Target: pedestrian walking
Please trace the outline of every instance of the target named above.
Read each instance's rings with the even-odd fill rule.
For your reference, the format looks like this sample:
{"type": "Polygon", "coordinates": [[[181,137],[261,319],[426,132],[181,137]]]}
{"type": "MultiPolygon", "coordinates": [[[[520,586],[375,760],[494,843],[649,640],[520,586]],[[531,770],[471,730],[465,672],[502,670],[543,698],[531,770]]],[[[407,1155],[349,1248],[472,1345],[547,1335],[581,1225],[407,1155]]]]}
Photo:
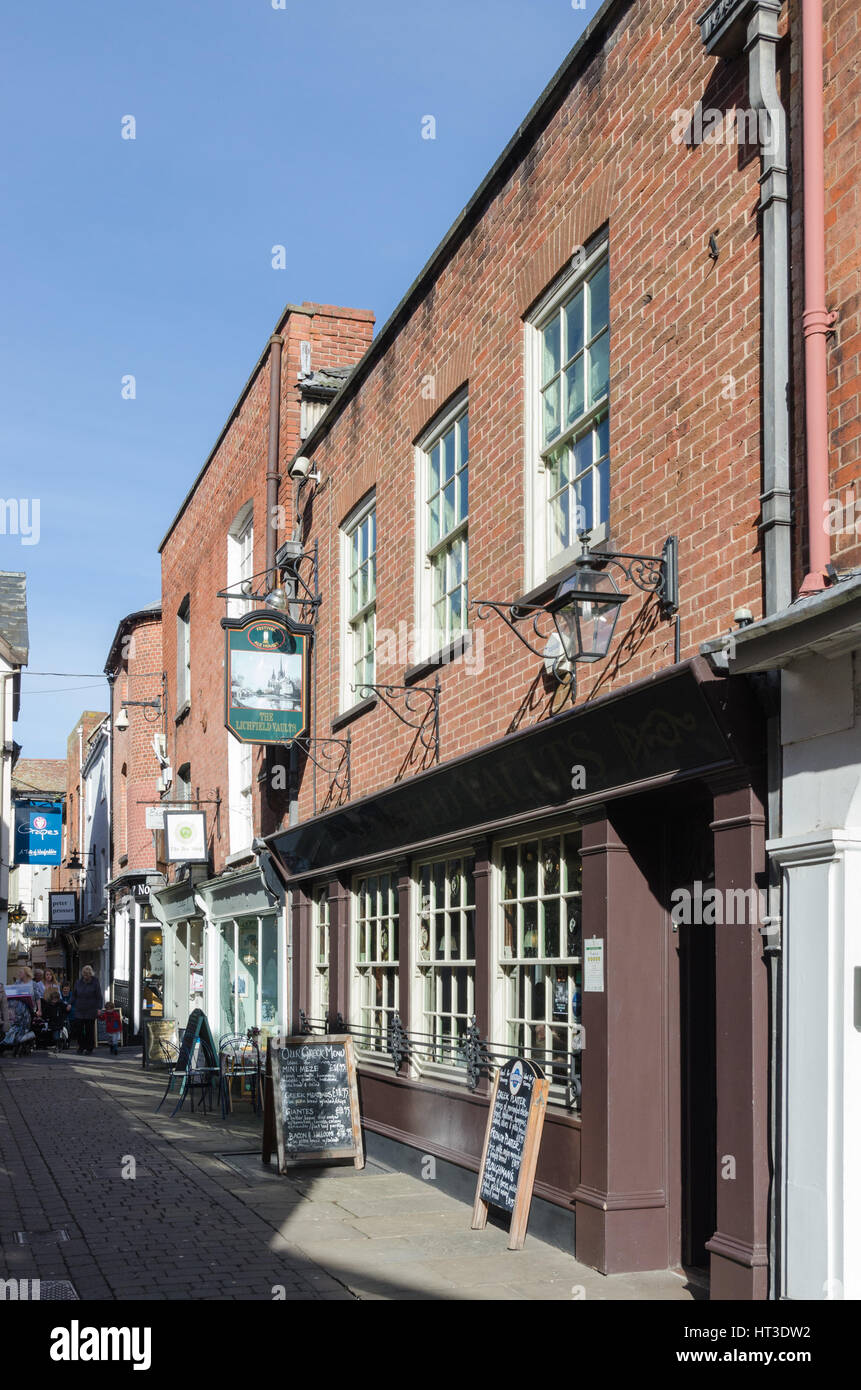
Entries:
{"type": "Polygon", "coordinates": [[[43,971],[37,968],[33,973],[33,990],[35,1005],[35,1015],[41,1018],[42,1008],[42,1000],[44,999],[46,988],[44,981],[43,971]]]}
{"type": "Polygon", "coordinates": [[[103,1006],[103,995],[101,985],[90,965],[85,965],[78,980],[73,988],[71,997],[78,1034],[78,1054],[92,1055],[95,1045],[96,1018],[103,1006]]]}

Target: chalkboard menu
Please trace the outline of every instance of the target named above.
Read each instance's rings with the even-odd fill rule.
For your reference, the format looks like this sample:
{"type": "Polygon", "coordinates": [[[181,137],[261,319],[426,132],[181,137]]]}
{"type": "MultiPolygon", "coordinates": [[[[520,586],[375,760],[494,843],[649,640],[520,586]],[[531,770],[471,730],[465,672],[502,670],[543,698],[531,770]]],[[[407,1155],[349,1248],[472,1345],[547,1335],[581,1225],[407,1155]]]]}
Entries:
{"type": "Polygon", "coordinates": [[[505,1063],[497,1073],[493,1088],[473,1214],[472,1229],[484,1229],[488,1208],[491,1204],[511,1214],[509,1249],[521,1249],[524,1242],[549,1085],[539,1067],[527,1060],[516,1058],[505,1063]]]}
{"type": "Polygon", "coordinates": [[[287,1160],[303,1161],[353,1157],[356,1167],[364,1167],[364,1160],[352,1039],[349,1035],[319,1037],[309,1036],[270,1038],[267,1055],[266,1112],[264,1119],[264,1162],[270,1161],[273,1135],[278,1152],[279,1172],[285,1173],[287,1160]]]}

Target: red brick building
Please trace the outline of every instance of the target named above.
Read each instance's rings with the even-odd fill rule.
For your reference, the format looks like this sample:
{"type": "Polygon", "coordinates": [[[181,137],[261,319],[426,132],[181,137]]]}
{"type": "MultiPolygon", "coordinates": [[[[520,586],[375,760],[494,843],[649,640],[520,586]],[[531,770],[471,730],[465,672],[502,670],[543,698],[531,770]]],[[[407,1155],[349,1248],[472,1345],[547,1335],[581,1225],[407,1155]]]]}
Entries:
{"type": "Polygon", "coordinates": [[[813,445],[812,349],[826,352],[827,496],[841,499],[858,478],[858,24],[846,4],[825,4],[823,212],[827,305],[811,306],[807,266],[816,228],[803,225],[802,103],[800,14],[768,0],[717,0],[709,9],[607,0],[373,343],[370,316],[306,306],[285,313],[277,540],[288,594],[298,550],[311,571],[310,741],[284,758],[245,750],[224,732],[223,592],[239,615],[243,578],[261,604],[272,581],[259,522],[267,507],[263,455],[270,390],[265,353],[162,546],[170,761],[185,798],[206,811],[210,861],[158,894],[156,912],[178,941],[203,943],[205,1003],[226,1032],[257,1022],[354,1033],[367,1150],[416,1171],[432,1155],[441,1183],[470,1194],[486,1126],[491,1064],[516,1054],[544,1068],[551,1084],[531,1221],[605,1273],[684,1266],[709,1279],[712,1298],[763,1298],[780,1291],[780,1124],[768,1101],[779,1085],[779,1048],[769,1030],[783,988],[771,920],[780,878],[765,849],[782,834],[780,684],[742,674],[734,649],[785,618],[803,582],[826,605],[852,599],[859,531],[844,526],[823,563],[813,445]],[[279,945],[277,911],[287,899],[293,957],[279,945]],[[345,380],[325,372],[364,353],[345,380]]]}
{"type": "Polygon", "coordinates": [[[216,1035],[242,1031],[255,1024],[272,1030],[286,1021],[287,975],[286,923],[280,879],[267,884],[252,850],[252,839],[280,824],[283,796],[273,796],[258,750],[238,744],[224,727],[223,619],[254,606],[247,593],[266,595],[269,558],[280,540],[293,535],[292,494],[288,485],[267,496],[267,472],[298,450],[300,442],[371,341],[374,317],[365,311],[306,303],[287,307],[162,543],[163,651],[167,685],[167,750],[173,782],[165,800],[198,809],[206,814],[208,863],[184,872],[160,863],[171,885],[152,899],[168,940],[164,989],[166,1015],[184,1022],[190,1004],[204,1001],[216,1035]],[[277,402],[278,437],[270,439],[270,402],[277,402]]]}
{"type": "Polygon", "coordinates": [[[161,604],[157,601],[124,617],[118,626],[104,668],[111,687],[112,752],[111,769],[111,861],[109,890],[112,933],[110,975],[113,1000],[122,1007],[133,1037],[140,1032],[142,1016],[163,1016],[164,945],[160,925],[153,917],[149,903],[150,888],[164,883],[158,860],[158,830],[146,821],[171,786],[165,727],[165,681],[163,671],[161,604]]]}
{"type": "MultiPolygon", "coordinates": [[[[762,896],[770,877],[764,839],[780,831],[769,745],[775,717],[762,686],[726,675],[726,651],[707,662],[700,648],[734,628],[787,608],[813,563],[804,515],[807,449],[798,417],[804,392],[797,257],[800,238],[799,19],[754,2],[711,7],[605,4],[301,450],[296,496],[303,547],[323,555],[315,636],[314,739],[350,737],[350,792],[307,762],[301,771],[297,823],[268,838],[293,891],[293,1005],[319,1027],[345,1020],[359,1044],[362,1112],[371,1151],[416,1168],[431,1153],[454,1189],[467,1191],[482,1146],[489,1080],[472,1065],[480,1041],[493,1057],[532,1055],[552,1079],[532,1219],[554,1227],[584,1261],[607,1272],[685,1264],[710,1273],[712,1297],[767,1297],[776,1248],[776,1196],[769,1180],[769,978],[762,896]],[[552,614],[540,612],[575,574],[613,576],[627,596],[605,659],[575,662],[576,692],[552,672],[552,614]],[[752,919],[697,913],[696,901],[710,891],[723,908],[743,897],[752,919]],[[677,554],[677,604],[659,602],[675,585],[652,561],[677,554]],[[793,179],[788,181],[780,102],[788,109],[793,179]],[[424,742],[400,717],[426,713],[424,742]],[[694,917],[673,918],[681,894],[694,904],[694,917]],[[582,528],[593,563],[577,566],[582,528]],[[588,941],[596,970],[583,972],[588,941]]],[[[826,13],[828,301],[844,326],[829,348],[830,492],[857,476],[857,125],[849,126],[858,40],[849,13],[836,4],[826,13]]],[[[833,554],[840,574],[859,562],[857,535],[843,535],[833,554]]]]}

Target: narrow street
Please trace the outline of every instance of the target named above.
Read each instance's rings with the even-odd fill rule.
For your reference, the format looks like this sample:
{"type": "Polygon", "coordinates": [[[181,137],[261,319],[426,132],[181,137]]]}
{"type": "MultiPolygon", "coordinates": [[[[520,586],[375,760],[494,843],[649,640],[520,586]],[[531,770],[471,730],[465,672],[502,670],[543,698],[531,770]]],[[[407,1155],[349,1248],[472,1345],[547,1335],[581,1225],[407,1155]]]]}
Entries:
{"type": "Polygon", "coordinates": [[[286,1179],[264,1171],[260,1161],[260,1122],[241,1108],[227,1120],[186,1107],[172,1120],[169,1106],[154,1114],[164,1084],[159,1075],[142,1072],[137,1051],[121,1057],[38,1054],[0,1062],[0,1163],[4,1179],[0,1196],[3,1279],[42,1280],[42,1298],[59,1296],[50,1283],[69,1280],[79,1299],[472,1300],[688,1300],[695,1296],[681,1275],[665,1272],[604,1278],[557,1248],[528,1236],[523,1252],[506,1251],[506,1233],[499,1225],[471,1233],[469,1208],[426,1183],[369,1162],[361,1173],[351,1165],[316,1168],[286,1179]]]}

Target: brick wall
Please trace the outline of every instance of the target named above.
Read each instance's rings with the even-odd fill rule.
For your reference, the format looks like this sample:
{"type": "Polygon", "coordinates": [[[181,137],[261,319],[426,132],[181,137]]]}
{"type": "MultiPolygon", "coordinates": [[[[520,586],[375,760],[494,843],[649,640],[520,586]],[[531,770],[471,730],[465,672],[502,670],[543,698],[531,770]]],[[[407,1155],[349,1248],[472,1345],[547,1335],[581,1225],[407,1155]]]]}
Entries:
{"type": "MultiPolygon", "coordinates": [[[[423,417],[422,386],[432,376],[441,385],[436,404],[468,380],[470,411],[470,596],[513,600],[527,589],[524,502],[524,314],[586,239],[608,225],[611,287],[611,543],[619,550],[657,555],[667,534],[679,535],[681,656],[692,657],[703,640],[730,629],[738,606],[761,616],[759,243],[757,235],[758,153],[731,143],[675,143],[674,111],[745,104],[746,59],[724,64],[706,55],[695,20],[702,4],[627,6],[606,43],[558,105],[520,163],[490,189],[482,214],[442,265],[431,287],[313,456],[324,480],[309,518],[309,539],[321,542],[323,598],[318,633],[317,737],[328,735],[338,706],[337,527],[359,491],[377,485],[379,629],[413,625],[415,496],[413,442],[423,417]],[[718,228],[718,263],[708,255],[709,235],[718,228]]],[[[440,670],[442,757],[448,759],[547,715],[559,701],[556,683],[496,619],[478,625],[484,639],[484,670],[473,674],[458,662],[440,670]]],[[[643,595],[620,581],[631,594],[617,626],[618,659],[580,673],[579,701],[625,684],[673,662],[673,625],[658,620],[643,595]]],[[[364,794],[409,771],[410,732],[380,706],[353,723],[353,796],[364,794]]],[[[306,770],[300,806],[303,817],[311,814],[313,769],[306,770]]],[[[379,673],[378,679],[402,682],[404,666],[379,673]]]]}
{"type": "MultiPolygon", "coordinates": [[[[239,511],[250,500],[254,507],[253,570],[256,575],[265,569],[265,526],[269,396],[269,356],[266,352],[228,423],[206,469],[174,523],[162,547],[163,650],[168,682],[168,718],[169,752],[174,773],[184,764],[190,764],[192,793],[203,801],[215,870],[220,871],[229,852],[228,793],[228,734],[224,727],[223,634],[219,621],[226,613],[225,601],[216,595],[227,586],[227,534],[239,511]],[[189,710],[177,720],[176,681],[176,614],[185,596],[190,595],[191,694],[189,710]],[[221,797],[219,827],[213,799],[221,797]]],[[[307,303],[289,307],[276,330],[283,334],[280,445],[282,469],[299,447],[300,405],[299,378],[301,342],[311,344],[311,369],[352,366],[371,341],[374,319],[368,311],[307,303]]],[[[283,481],[277,518],[277,544],[293,533],[291,487],[283,481]]],[[[255,783],[254,825],[260,827],[260,795],[255,783]]],[[[255,775],[262,764],[262,754],[254,750],[255,775]]]]}
{"type": "MultiPolygon", "coordinates": [[[[114,729],[112,777],[113,789],[113,847],[111,876],[135,870],[154,868],[156,862],[152,831],[145,826],[146,803],[154,804],[160,799],[155,785],[161,770],[153,748],[153,736],[163,731],[163,724],[156,711],[131,705],[128,709],[129,727],[126,731],[114,729]]],[[[113,711],[115,721],[124,700],[158,700],[162,694],[161,672],[163,668],[160,616],[156,615],[122,624],[120,640],[115,649],[116,657],[113,711]]]]}

